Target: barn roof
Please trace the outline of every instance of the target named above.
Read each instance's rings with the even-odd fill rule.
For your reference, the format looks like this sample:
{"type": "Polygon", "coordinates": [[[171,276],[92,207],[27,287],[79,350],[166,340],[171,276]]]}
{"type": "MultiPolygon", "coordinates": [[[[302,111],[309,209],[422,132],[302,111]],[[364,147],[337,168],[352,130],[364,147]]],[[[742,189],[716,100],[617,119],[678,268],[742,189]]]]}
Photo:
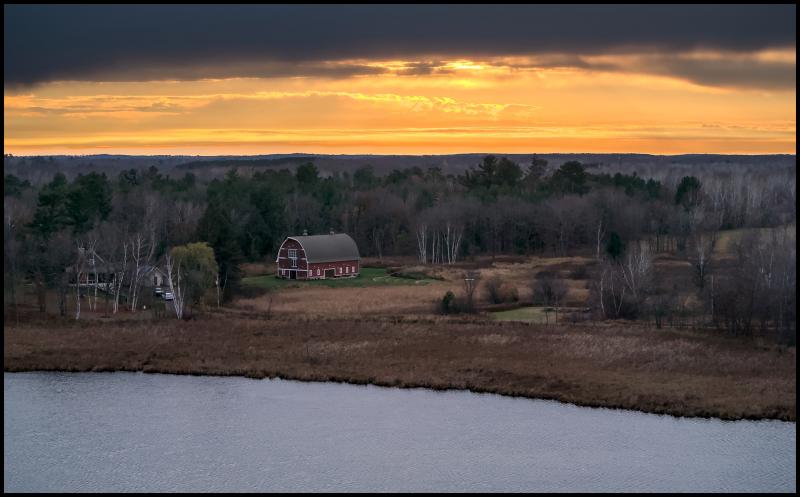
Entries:
{"type": "Polygon", "coordinates": [[[342,261],[356,260],[360,260],[357,245],[349,235],[342,233],[337,234],[314,235],[308,236],[293,236],[288,238],[293,239],[300,243],[305,251],[307,261],[312,263],[342,261]]]}

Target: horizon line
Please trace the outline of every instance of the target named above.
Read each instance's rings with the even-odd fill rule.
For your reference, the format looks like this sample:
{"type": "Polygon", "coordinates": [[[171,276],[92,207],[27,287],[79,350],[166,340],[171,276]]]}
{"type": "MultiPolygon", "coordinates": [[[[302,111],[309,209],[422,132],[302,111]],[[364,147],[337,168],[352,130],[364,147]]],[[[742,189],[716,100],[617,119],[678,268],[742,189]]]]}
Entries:
{"type": "Polygon", "coordinates": [[[642,155],[660,157],[673,157],[705,155],[710,156],[796,156],[796,153],[718,153],[698,152],[675,154],[659,154],[640,152],[514,152],[510,153],[502,152],[464,152],[444,154],[401,154],[353,153],[334,154],[328,153],[286,152],[288,153],[268,153],[237,155],[233,154],[202,155],[174,154],[137,154],[115,153],[72,154],[56,153],[34,154],[22,154],[4,153],[4,158],[12,157],[16,158],[27,157],[82,157],[105,156],[138,157],[239,157],[243,158],[265,156],[288,156],[292,155],[314,157],[343,157],[364,156],[387,157],[423,157],[427,156],[440,157],[468,155],[487,155],[504,156],[527,155],[642,155]]]}

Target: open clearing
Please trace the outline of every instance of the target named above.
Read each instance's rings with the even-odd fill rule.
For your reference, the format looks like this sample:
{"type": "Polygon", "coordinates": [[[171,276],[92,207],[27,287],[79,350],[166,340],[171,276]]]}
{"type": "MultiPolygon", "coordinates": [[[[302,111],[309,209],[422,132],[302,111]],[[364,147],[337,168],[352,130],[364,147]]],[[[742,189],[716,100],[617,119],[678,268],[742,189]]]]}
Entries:
{"type": "Polygon", "coordinates": [[[558,316],[558,322],[565,322],[567,313],[580,311],[583,308],[566,307],[559,307],[556,313],[556,308],[545,306],[526,306],[515,309],[503,311],[492,312],[491,314],[494,319],[500,321],[514,321],[543,324],[555,324],[558,316]]]}
{"type": "Polygon", "coordinates": [[[790,224],[783,228],[744,228],[732,230],[723,230],[718,232],[717,240],[714,252],[714,256],[719,257],[734,256],[734,247],[736,243],[742,240],[746,235],[757,234],[762,240],[766,240],[773,232],[785,230],[787,235],[792,238],[796,238],[796,225],[790,224]]]}

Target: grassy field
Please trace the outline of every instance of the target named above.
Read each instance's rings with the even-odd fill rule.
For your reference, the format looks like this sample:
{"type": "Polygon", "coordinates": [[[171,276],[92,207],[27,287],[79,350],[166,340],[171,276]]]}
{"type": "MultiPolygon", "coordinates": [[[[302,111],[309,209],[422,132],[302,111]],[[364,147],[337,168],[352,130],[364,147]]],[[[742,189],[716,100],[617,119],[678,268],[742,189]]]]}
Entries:
{"type": "MultiPolygon", "coordinates": [[[[495,320],[502,321],[513,321],[542,324],[556,324],[556,309],[553,307],[539,306],[526,306],[515,309],[490,313],[495,320]]],[[[565,319],[565,313],[581,310],[580,308],[562,307],[558,309],[558,316],[559,320],[565,319]]]]}
{"type": "Polygon", "coordinates": [[[385,268],[378,268],[362,267],[360,275],[355,278],[343,278],[312,280],[296,280],[280,279],[273,274],[269,275],[252,276],[243,278],[242,283],[248,285],[274,290],[320,286],[335,288],[380,286],[393,285],[427,285],[435,280],[429,279],[423,279],[417,280],[406,278],[395,277],[389,274],[385,268]]]}

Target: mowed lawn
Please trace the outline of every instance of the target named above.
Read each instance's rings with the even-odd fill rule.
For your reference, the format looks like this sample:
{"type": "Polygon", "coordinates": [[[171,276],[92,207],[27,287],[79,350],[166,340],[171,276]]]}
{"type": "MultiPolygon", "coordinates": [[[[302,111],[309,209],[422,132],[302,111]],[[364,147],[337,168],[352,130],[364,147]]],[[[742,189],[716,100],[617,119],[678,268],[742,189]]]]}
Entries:
{"type": "Polygon", "coordinates": [[[273,275],[266,275],[247,277],[243,278],[242,283],[246,285],[250,285],[268,289],[300,288],[306,286],[351,287],[361,287],[395,285],[426,285],[435,280],[429,279],[415,279],[396,277],[389,274],[385,268],[377,268],[363,267],[359,276],[355,278],[343,278],[312,280],[295,280],[281,279],[273,275]]]}

